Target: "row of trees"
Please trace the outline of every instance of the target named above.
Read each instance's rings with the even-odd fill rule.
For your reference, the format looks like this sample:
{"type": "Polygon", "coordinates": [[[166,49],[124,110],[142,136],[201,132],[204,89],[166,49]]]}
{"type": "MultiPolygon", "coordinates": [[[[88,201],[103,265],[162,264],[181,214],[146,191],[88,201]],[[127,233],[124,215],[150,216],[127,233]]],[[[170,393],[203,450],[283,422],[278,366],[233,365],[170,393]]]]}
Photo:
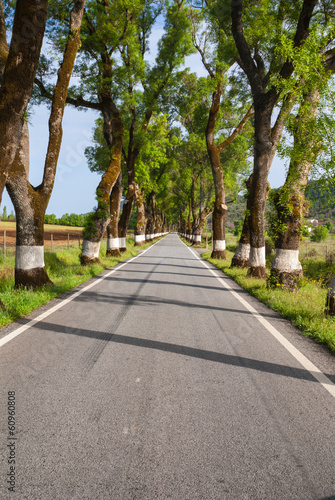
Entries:
{"type": "Polygon", "coordinates": [[[85,222],[87,216],[82,214],[78,215],[79,214],[71,213],[72,214],[64,213],[60,218],[56,218],[56,214],[46,214],[44,218],[44,223],[47,224],[51,224],[67,226],[73,226],[80,227],[84,226],[85,222]]]}
{"type": "Polygon", "coordinates": [[[268,175],[276,151],[289,160],[286,183],[275,195],[272,228],[276,242],[276,256],[272,264],[271,279],[291,288],[302,272],[298,254],[304,215],[306,211],[305,190],[310,169],[315,165],[329,177],[328,170],[332,164],[332,77],[335,66],[334,44],[335,10],[331,0],[262,0],[256,3],[250,0],[206,0],[199,5],[183,0],[90,0],[73,2],[18,0],[15,4],[0,2],[0,29],[2,53],[2,75],[0,93],[1,165],[0,194],[6,185],[14,204],[18,224],[17,241],[16,285],[38,286],[48,282],[43,259],[43,221],[53,185],[61,140],[61,124],[65,105],[95,110],[97,114],[93,145],[86,150],[89,167],[102,175],[96,193],[97,207],[86,219],[81,259],[84,264],[97,260],[102,236],[108,230],[108,253],[115,255],[126,248],[126,234],[134,203],[138,209],[134,243],[140,245],[148,235],[165,232],[170,223],[199,242],[207,215],[213,213],[213,257],[225,258],[225,230],[228,208],[243,187],[247,195],[246,212],[239,245],[233,260],[234,266],[248,266],[250,276],[266,277],[264,227],[265,204],[269,192],[268,175]],[[28,127],[25,115],[31,95],[34,103],[50,103],[49,143],[41,186],[32,187],[28,179],[29,154],[28,127]],[[158,52],[154,65],[147,62],[150,36],[156,22],[164,21],[164,33],[158,44],[158,52]],[[201,78],[183,68],[184,58],[192,52],[198,53],[207,74],[201,78]],[[50,62],[40,51],[44,30],[58,55],[50,62]],[[12,37],[8,50],[5,25],[14,18],[12,37]],[[9,85],[27,71],[19,90],[9,85]],[[8,108],[14,104],[17,115],[8,118],[8,108]],[[78,82],[69,88],[73,68],[78,82]],[[123,212],[119,213],[122,193],[124,197],[123,212]],[[56,69],[54,61],[61,58],[63,63],[56,69]]]}

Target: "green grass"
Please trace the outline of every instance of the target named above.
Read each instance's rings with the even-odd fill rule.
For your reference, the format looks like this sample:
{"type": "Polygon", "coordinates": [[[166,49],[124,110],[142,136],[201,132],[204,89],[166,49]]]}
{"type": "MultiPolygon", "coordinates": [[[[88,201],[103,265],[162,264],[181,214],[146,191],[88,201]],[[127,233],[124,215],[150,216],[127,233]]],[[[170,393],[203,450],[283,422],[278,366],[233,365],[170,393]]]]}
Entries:
{"type": "MultiPolygon", "coordinates": [[[[210,258],[211,251],[203,253],[203,257],[236,281],[242,288],[290,321],[301,330],[304,335],[312,337],[318,342],[326,345],[335,354],[335,318],[326,318],[324,313],[328,283],[330,276],[335,276],[335,265],[316,260],[310,261],[302,261],[304,272],[304,277],[301,281],[299,289],[293,292],[285,290],[279,286],[274,289],[268,287],[265,280],[247,277],[247,269],[230,268],[233,252],[228,243],[227,260],[216,260],[210,258]]],[[[270,267],[271,256],[266,260],[270,267]]]]}
{"type": "Polygon", "coordinates": [[[78,285],[99,274],[106,269],[114,266],[120,262],[138,254],[139,249],[142,250],[153,243],[148,243],[140,247],[134,247],[133,238],[127,239],[127,246],[128,250],[122,254],[121,258],[106,257],[106,243],[101,243],[100,258],[100,264],[95,264],[88,266],[84,266],[80,265],[80,249],[76,247],[64,248],[56,247],[54,252],[45,251],[45,263],[47,272],[54,285],[42,287],[34,291],[25,289],[14,290],[14,260],[15,251],[13,248],[7,249],[7,255],[5,261],[2,254],[0,258],[0,327],[10,323],[29,313],[40,306],[46,304],[52,299],[70,290],[78,285]]]}

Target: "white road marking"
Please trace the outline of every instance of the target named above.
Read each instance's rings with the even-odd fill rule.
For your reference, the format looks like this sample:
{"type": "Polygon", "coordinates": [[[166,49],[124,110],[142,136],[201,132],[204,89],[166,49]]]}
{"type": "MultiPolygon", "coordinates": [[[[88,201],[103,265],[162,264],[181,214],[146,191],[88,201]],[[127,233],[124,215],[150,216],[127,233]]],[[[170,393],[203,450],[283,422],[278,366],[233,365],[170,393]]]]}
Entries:
{"type": "Polygon", "coordinates": [[[335,399],[335,384],[315,365],[290,342],[268,321],[238,293],[233,290],[228,283],[227,283],[203,260],[190,248],[186,245],[185,245],[191,252],[210,272],[220,283],[224,287],[229,290],[232,295],[255,317],[282,346],[307,370],[335,399]]]}
{"type": "Polygon", "coordinates": [[[134,257],[119,266],[117,266],[100,278],[94,281],[77,292],[73,293],[69,298],[63,300],[34,319],[30,321],[26,324],[16,329],[12,332],[1,339],[0,340],[0,347],[1,347],[12,340],[49,316],[55,312],[62,307],[66,305],[72,301],[79,296],[100,283],[106,278],[107,278],[128,264],[132,262],[145,253],[150,249],[154,247],[158,242],[155,243],[134,257]]]}

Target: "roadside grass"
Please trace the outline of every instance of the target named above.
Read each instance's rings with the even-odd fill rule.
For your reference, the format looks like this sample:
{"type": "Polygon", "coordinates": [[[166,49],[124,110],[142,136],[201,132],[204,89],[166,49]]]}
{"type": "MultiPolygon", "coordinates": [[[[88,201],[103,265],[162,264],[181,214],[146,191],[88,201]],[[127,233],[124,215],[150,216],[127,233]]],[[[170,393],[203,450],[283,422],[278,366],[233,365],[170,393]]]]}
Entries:
{"type": "MultiPolygon", "coordinates": [[[[210,259],[211,251],[206,251],[201,256],[236,281],[242,288],[280,314],[301,330],[304,335],[314,338],[318,342],[326,345],[335,354],[335,318],[326,318],[324,313],[329,277],[335,275],[335,265],[320,261],[302,261],[304,272],[304,277],[301,281],[298,289],[293,292],[285,290],[280,286],[273,288],[268,287],[265,280],[247,277],[247,269],[231,268],[231,263],[234,252],[234,245],[228,245],[227,260],[210,259]]],[[[273,255],[267,257],[267,264],[269,269],[273,255]]]]}
{"type": "Polygon", "coordinates": [[[135,247],[133,238],[127,238],[127,251],[123,253],[120,258],[110,257],[105,257],[106,249],[106,243],[102,241],[100,252],[100,264],[94,264],[90,266],[84,266],[80,265],[80,249],[72,247],[70,249],[58,247],[52,252],[45,250],[45,263],[48,274],[54,285],[42,287],[33,291],[25,288],[14,290],[14,277],[15,249],[11,248],[7,250],[6,259],[0,254],[0,327],[8,324],[28,314],[38,307],[47,303],[52,299],[68,291],[95,276],[123,261],[138,254],[139,250],[143,250],[152,244],[152,242],[146,244],[140,247],[135,247]]]}

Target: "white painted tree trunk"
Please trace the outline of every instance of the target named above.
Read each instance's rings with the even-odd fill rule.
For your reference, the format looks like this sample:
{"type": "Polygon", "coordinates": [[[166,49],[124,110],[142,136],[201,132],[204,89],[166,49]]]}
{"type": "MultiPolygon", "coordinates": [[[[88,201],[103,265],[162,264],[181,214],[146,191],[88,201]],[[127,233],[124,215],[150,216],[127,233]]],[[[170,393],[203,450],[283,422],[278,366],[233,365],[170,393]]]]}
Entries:
{"type": "Polygon", "coordinates": [[[99,260],[100,242],[93,242],[86,239],[83,240],[81,259],[83,264],[92,262],[96,261],[100,261],[99,260]]]}
{"type": "Polygon", "coordinates": [[[289,273],[302,271],[302,267],[299,258],[299,250],[292,250],[282,249],[276,248],[276,255],[271,264],[272,268],[280,272],[285,272],[289,273]]]}
{"type": "Polygon", "coordinates": [[[263,267],[263,269],[266,265],[266,257],[265,246],[259,248],[255,248],[251,246],[250,247],[249,263],[250,267],[257,268],[263,267]]]}
{"type": "Polygon", "coordinates": [[[235,252],[234,257],[238,263],[239,266],[244,267],[246,266],[244,265],[249,263],[250,251],[250,244],[246,243],[242,243],[240,242],[235,252]]]}

